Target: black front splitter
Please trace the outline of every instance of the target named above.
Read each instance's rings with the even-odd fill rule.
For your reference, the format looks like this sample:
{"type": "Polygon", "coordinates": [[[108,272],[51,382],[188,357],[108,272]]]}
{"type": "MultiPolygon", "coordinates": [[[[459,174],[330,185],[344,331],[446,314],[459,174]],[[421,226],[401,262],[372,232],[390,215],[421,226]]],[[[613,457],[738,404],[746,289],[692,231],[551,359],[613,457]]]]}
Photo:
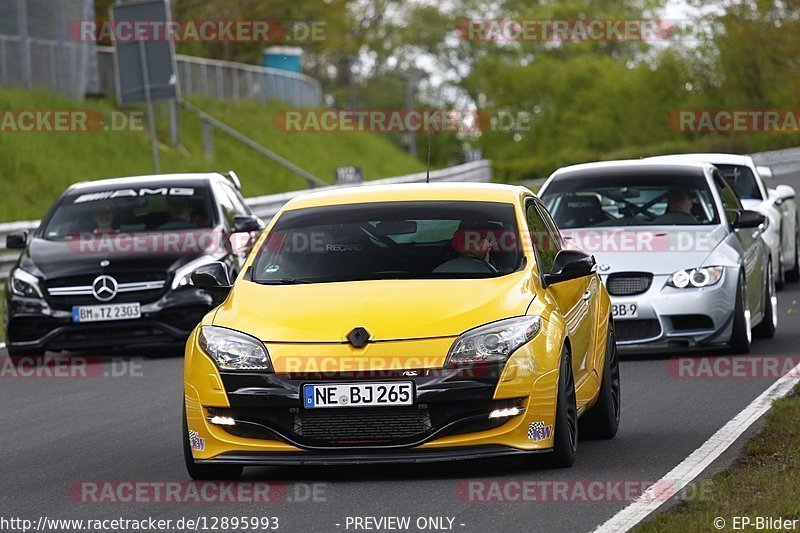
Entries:
{"type": "Polygon", "coordinates": [[[322,452],[317,451],[244,453],[234,452],[223,453],[212,459],[194,461],[198,464],[235,464],[245,466],[325,466],[375,464],[414,464],[518,456],[550,452],[552,449],[532,450],[523,450],[497,445],[439,449],[424,449],[400,451],[322,452]]]}

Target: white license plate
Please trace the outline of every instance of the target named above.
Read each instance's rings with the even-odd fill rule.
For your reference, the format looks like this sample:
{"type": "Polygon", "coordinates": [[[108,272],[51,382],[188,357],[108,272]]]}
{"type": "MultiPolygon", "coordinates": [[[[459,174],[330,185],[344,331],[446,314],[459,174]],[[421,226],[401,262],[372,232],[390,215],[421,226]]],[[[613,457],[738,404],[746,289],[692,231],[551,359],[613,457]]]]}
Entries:
{"type": "Polygon", "coordinates": [[[612,303],[611,306],[612,317],[616,319],[631,319],[638,318],[639,305],[635,302],[629,302],[627,303],[612,303]]]}
{"type": "Polygon", "coordinates": [[[304,385],[303,389],[304,407],[308,409],[321,408],[361,407],[376,406],[406,406],[413,405],[414,399],[414,387],[413,382],[394,382],[390,383],[351,383],[327,385],[311,384],[304,385]]]}
{"type": "Polygon", "coordinates": [[[73,322],[77,323],[90,322],[113,321],[137,319],[141,317],[141,310],[140,303],[129,303],[125,304],[116,304],[85,306],[73,306],[72,313],[73,322]]]}

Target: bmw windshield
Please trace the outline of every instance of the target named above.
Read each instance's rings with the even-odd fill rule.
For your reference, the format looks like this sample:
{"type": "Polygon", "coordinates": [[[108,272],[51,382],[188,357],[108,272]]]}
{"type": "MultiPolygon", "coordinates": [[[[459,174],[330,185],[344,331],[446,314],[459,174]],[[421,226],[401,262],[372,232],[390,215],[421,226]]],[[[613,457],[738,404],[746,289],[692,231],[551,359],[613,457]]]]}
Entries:
{"type": "Polygon", "coordinates": [[[568,177],[554,180],[543,193],[542,198],[560,229],[624,226],[699,225],[719,224],[719,218],[711,192],[705,179],[701,176],[666,175],[660,176],[605,176],[590,176],[568,177]]]}
{"type": "Polygon", "coordinates": [[[279,284],[388,279],[483,278],[500,276],[516,271],[522,264],[514,206],[510,204],[486,202],[421,202],[395,202],[319,207],[286,211],[277,222],[258,252],[252,272],[253,281],[264,284],[279,284]]]}

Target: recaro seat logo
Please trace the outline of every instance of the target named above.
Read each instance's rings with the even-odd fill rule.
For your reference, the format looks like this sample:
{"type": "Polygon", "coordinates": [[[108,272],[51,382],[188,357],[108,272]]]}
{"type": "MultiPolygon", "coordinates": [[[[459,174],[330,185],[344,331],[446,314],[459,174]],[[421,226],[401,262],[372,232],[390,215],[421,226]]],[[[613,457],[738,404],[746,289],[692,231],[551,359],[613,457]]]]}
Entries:
{"type": "Polygon", "coordinates": [[[113,299],[117,295],[118,289],[118,283],[113,277],[106,275],[101,275],[94,280],[92,286],[92,293],[97,300],[103,302],[107,302],[113,299]]]}

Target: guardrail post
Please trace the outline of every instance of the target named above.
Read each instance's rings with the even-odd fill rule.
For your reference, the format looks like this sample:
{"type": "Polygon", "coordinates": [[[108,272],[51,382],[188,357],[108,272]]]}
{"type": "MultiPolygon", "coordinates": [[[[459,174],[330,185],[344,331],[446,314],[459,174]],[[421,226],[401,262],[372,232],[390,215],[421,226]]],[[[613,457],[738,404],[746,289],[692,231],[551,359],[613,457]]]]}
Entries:
{"type": "Polygon", "coordinates": [[[16,0],[17,14],[17,28],[19,39],[20,63],[22,78],[22,83],[25,88],[32,89],[32,75],[31,54],[28,25],[27,8],[27,4],[26,0],[16,0]]]}
{"type": "Polygon", "coordinates": [[[6,40],[0,37],[0,81],[4,84],[8,84],[7,65],[7,59],[6,55],[7,51],[6,46],[6,40]]]}
{"type": "Polygon", "coordinates": [[[204,118],[202,121],[202,126],[203,148],[204,156],[207,162],[212,162],[214,158],[214,128],[210,120],[204,118]]]}

